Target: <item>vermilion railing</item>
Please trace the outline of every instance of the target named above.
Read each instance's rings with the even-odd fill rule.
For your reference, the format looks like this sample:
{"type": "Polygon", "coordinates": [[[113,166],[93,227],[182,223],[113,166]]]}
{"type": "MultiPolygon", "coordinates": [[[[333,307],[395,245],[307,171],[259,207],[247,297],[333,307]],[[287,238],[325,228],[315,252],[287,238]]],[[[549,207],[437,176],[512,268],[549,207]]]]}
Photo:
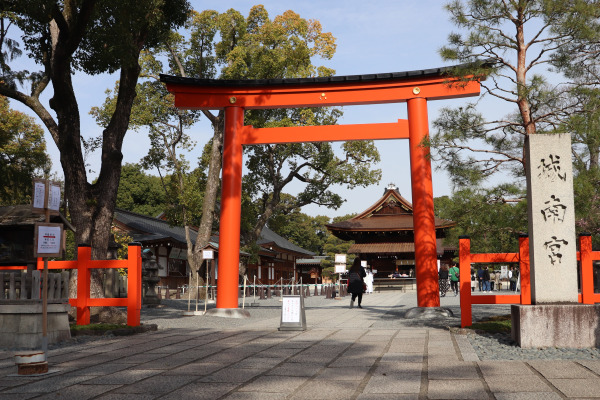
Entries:
{"type": "MultiPolygon", "coordinates": [[[[69,299],[69,303],[77,309],[76,325],[88,325],[90,321],[90,307],[103,306],[127,307],[127,326],[140,326],[142,283],[141,243],[129,243],[128,248],[128,258],[124,260],[91,260],[91,246],[82,244],[78,248],[77,260],[71,261],[48,261],[48,269],[74,269],[78,270],[77,279],[77,298],[69,299]],[[123,268],[128,270],[128,283],[127,298],[90,298],[91,269],[102,269],[104,268],[123,268]]],[[[0,270],[20,270],[27,268],[23,266],[12,266],[4,267],[0,266],[0,270]]],[[[43,269],[44,262],[42,258],[37,258],[37,269],[43,269]]]]}
{"type": "MultiPolygon", "coordinates": [[[[471,254],[470,249],[470,239],[466,237],[459,237],[459,268],[461,319],[461,327],[472,326],[472,304],[531,304],[530,266],[529,261],[529,239],[526,234],[519,237],[519,253],[487,253],[471,254]],[[519,262],[521,294],[507,295],[482,295],[472,296],[471,287],[471,263],[516,263],[519,262]]],[[[600,294],[594,294],[593,271],[593,260],[600,260],[600,251],[592,251],[592,244],[591,235],[583,234],[579,238],[580,251],[577,252],[577,260],[580,261],[581,292],[578,296],[578,302],[585,304],[600,303],[600,294]]]]}

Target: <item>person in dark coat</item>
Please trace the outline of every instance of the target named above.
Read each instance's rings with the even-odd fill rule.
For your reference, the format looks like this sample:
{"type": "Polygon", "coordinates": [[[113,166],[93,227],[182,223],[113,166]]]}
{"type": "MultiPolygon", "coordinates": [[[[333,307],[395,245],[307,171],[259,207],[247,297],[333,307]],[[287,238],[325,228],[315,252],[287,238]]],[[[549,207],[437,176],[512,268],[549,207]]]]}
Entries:
{"type": "Polygon", "coordinates": [[[439,273],[438,271],[439,277],[439,282],[440,296],[444,298],[446,294],[449,286],[448,278],[449,280],[449,269],[448,265],[444,264],[440,267],[439,273]]]}
{"type": "Polygon", "coordinates": [[[351,298],[350,308],[353,308],[355,299],[358,297],[358,308],[362,308],[361,304],[362,300],[362,295],[364,291],[364,277],[366,277],[366,273],[361,265],[361,261],[359,257],[355,257],[353,264],[349,271],[348,286],[348,292],[352,294],[352,300],[351,298]]]}

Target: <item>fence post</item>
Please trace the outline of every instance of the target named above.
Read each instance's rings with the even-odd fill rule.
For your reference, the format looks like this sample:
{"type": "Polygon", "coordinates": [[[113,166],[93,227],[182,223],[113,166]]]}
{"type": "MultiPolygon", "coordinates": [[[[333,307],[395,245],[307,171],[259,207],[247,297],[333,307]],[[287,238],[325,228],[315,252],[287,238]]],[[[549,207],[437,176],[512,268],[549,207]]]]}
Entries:
{"type": "Polygon", "coordinates": [[[470,241],[469,236],[459,236],[459,272],[461,321],[461,327],[472,326],[471,282],[470,241]]]}
{"type": "Polygon", "coordinates": [[[142,269],[141,248],[141,244],[135,242],[128,245],[128,255],[127,264],[128,268],[127,291],[127,326],[140,326],[140,321],[142,293],[142,269]]]}
{"type": "Polygon", "coordinates": [[[530,277],[529,238],[527,234],[519,234],[519,256],[520,262],[519,262],[521,290],[521,304],[530,305],[531,303],[531,288],[530,277]]]}
{"type": "Polygon", "coordinates": [[[582,303],[585,304],[594,304],[594,293],[593,270],[593,265],[591,256],[592,246],[591,234],[583,233],[579,235],[581,275],[581,281],[582,303]]]}
{"type": "Polygon", "coordinates": [[[76,301],[77,317],[77,325],[90,325],[90,310],[88,303],[90,296],[91,275],[89,267],[91,259],[91,246],[87,244],[81,244],[78,246],[77,261],[77,297],[76,301]]]}

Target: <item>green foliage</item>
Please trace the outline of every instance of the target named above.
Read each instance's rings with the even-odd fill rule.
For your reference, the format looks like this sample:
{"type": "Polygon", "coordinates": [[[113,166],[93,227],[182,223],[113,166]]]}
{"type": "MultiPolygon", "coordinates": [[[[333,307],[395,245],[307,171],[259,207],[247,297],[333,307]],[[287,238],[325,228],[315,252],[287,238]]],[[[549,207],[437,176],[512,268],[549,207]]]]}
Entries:
{"type": "Polygon", "coordinates": [[[510,333],[512,325],[511,315],[505,315],[503,316],[492,317],[488,319],[474,323],[468,328],[470,329],[484,331],[490,333],[510,333]]]}
{"type": "Polygon", "coordinates": [[[459,236],[466,235],[471,238],[471,248],[474,253],[493,252],[512,252],[517,251],[519,234],[527,232],[527,209],[525,200],[508,203],[501,201],[504,197],[519,198],[524,197],[522,190],[516,187],[507,185],[490,190],[478,190],[466,189],[454,192],[452,197],[445,196],[434,199],[435,215],[441,218],[455,221],[458,225],[451,229],[444,242],[451,245],[457,245],[459,236]]]}
{"type": "Polygon", "coordinates": [[[91,243],[93,257],[99,258],[106,254],[112,216],[116,202],[121,164],[123,138],[127,131],[132,103],[140,69],[138,62],[140,51],[154,46],[166,38],[171,30],[183,25],[189,10],[188,0],[139,0],[131,2],[116,0],[95,1],[85,0],[4,0],[2,4],[2,34],[0,38],[0,93],[21,102],[41,119],[59,149],[65,178],[65,195],[76,231],[77,241],[91,243]],[[120,79],[116,106],[103,132],[101,141],[102,153],[99,179],[91,185],[88,180],[83,150],[96,142],[82,144],[78,99],[75,93],[72,75],[78,72],[94,75],[119,71],[120,79]],[[20,29],[19,47],[26,49],[21,53],[38,64],[39,71],[18,70],[17,53],[5,32],[8,20],[20,29]],[[42,95],[49,100],[50,111],[40,100],[42,95]],[[43,93],[47,88],[51,88],[51,94],[43,93]]]}
{"type": "MultiPolygon", "coordinates": [[[[323,249],[326,239],[330,235],[325,226],[331,219],[326,216],[320,216],[312,217],[303,213],[298,209],[294,209],[290,214],[279,214],[272,216],[268,223],[269,228],[284,238],[297,245],[318,255],[323,254],[323,249]]],[[[293,196],[285,195],[286,198],[293,196]]]]}
{"type": "Polygon", "coordinates": [[[0,205],[13,205],[30,203],[34,177],[47,177],[50,171],[51,162],[46,152],[46,145],[42,128],[34,122],[32,118],[20,112],[11,109],[7,98],[0,95],[0,205]]]}
{"type": "Polygon", "coordinates": [[[139,164],[126,164],[122,167],[116,207],[141,214],[155,217],[164,211],[167,200],[167,195],[159,177],[149,175],[144,172],[139,164]]]}
{"type": "MultiPolygon", "coordinates": [[[[328,259],[321,261],[321,266],[329,269],[333,273],[335,254],[348,254],[348,250],[354,242],[352,241],[344,241],[327,232],[325,243],[323,247],[323,255],[327,255],[328,259]]],[[[355,213],[343,216],[332,218],[332,223],[343,221],[351,218],[355,216],[355,213]]],[[[351,265],[354,259],[355,255],[348,255],[346,264],[351,265]]]]}
{"type": "Polygon", "coordinates": [[[101,7],[93,2],[56,1],[46,0],[8,0],[3,2],[4,9],[12,11],[18,16],[14,21],[24,33],[23,40],[29,56],[40,64],[44,64],[51,43],[48,42],[48,27],[58,11],[62,14],[57,23],[73,24],[80,29],[81,40],[73,54],[73,69],[92,75],[107,72],[111,73],[126,65],[137,63],[138,45],[149,49],[161,42],[170,31],[171,27],[183,25],[189,9],[189,3],[185,0],[142,0],[125,2],[118,0],[104,0],[101,7]],[[134,42],[134,38],[144,32],[145,40],[141,42],[134,42]]]}
{"type": "MultiPolygon", "coordinates": [[[[553,132],[557,124],[557,120],[572,104],[565,102],[559,85],[550,85],[540,73],[541,66],[548,65],[559,51],[573,41],[574,29],[554,29],[580,12],[579,4],[591,3],[585,0],[573,2],[549,0],[539,0],[507,2],[500,0],[455,0],[446,5],[452,21],[460,31],[451,33],[448,38],[448,44],[440,49],[440,55],[446,60],[467,64],[455,69],[454,74],[467,80],[488,77],[481,84],[484,95],[509,105],[513,109],[506,115],[482,114],[476,110],[479,102],[455,109],[445,108],[434,124],[437,131],[431,141],[434,152],[434,159],[441,161],[440,167],[448,170],[455,188],[469,186],[478,187],[493,175],[500,173],[507,175],[511,182],[522,182],[524,161],[522,151],[525,136],[530,134],[553,132]]],[[[577,17],[580,22],[586,19],[577,17]]]]}
{"type": "MultiPolygon", "coordinates": [[[[113,229],[114,239],[116,243],[120,246],[117,252],[117,259],[123,260],[128,258],[128,245],[133,242],[133,238],[126,233],[125,232],[117,231],[113,229]]],[[[125,269],[119,269],[120,275],[127,275],[127,270],[125,269]]]]}

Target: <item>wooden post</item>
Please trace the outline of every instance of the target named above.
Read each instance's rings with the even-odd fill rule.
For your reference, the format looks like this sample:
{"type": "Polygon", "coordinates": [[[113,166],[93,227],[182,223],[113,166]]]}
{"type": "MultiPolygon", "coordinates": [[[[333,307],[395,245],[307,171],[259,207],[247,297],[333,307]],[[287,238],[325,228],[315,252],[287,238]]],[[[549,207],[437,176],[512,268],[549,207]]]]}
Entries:
{"type": "Polygon", "coordinates": [[[466,236],[459,236],[459,271],[461,322],[461,327],[472,326],[471,282],[470,283],[471,272],[470,238],[466,236]]]}
{"type": "Polygon", "coordinates": [[[78,265],[77,269],[78,273],[77,278],[77,298],[76,302],[77,316],[77,325],[90,325],[90,310],[88,304],[90,293],[90,284],[91,276],[89,266],[91,259],[91,247],[86,244],[80,244],[78,247],[78,253],[77,257],[78,265]]]}
{"type": "Polygon", "coordinates": [[[594,288],[593,275],[592,250],[592,239],[590,234],[584,233],[579,236],[580,251],[581,281],[582,303],[585,304],[594,304],[594,288]]]}
{"type": "Polygon", "coordinates": [[[238,307],[239,250],[240,246],[239,238],[241,219],[241,187],[243,156],[242,144],[241,139],[244,115],[244,109],[240,107],[226,107],[225,112],[225,123],[223,157],[221,207],[219,249],[219,275],[217,283],[218,294],[216,308],[234,309],[238,307]]]}
{"type": "Polygon", "coordinates": [[[530,261],[529,239],[528,235],[522,234],[519,238],[519,270],[521,289],[520,295],[521,297],[521,304],[531,305],[530,261]]]}
{"type": "Polygon", "coordinates": [[[128,266],[128,283],[127,310],[127,326],[139,326],[140,324],[141,305],[142,295],[142,271],[141,248],[141,243],[129,243],[128,248],[128,258],[127,262],[128,266]]]}
{"type": "Polygon", "coordinates": [[[414,234],[417,293],[418,307],[440,307],[439,282],[437,270],[437,258],[432,179],[430,153],[427,143],[429,136],[427,108],[427,100],[421,96],[407,100],[409,134],[412,194],[414,211],[414,234]]]}

